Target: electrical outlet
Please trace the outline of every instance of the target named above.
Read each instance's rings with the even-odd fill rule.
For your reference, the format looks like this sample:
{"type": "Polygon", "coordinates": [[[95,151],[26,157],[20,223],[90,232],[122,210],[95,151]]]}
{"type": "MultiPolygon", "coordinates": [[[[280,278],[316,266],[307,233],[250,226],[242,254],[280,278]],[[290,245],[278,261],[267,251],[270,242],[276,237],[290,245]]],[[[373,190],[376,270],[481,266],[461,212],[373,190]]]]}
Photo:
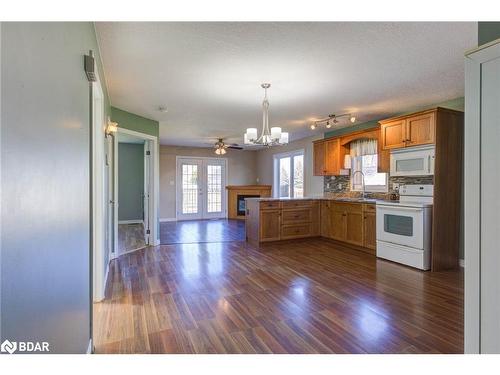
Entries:
{"type": "Polygon", "coordinates": [[[339,182],[338,187],[339,190],[342,189],[342,184],[340,183],[339,182]]]}
{"type": "Polygon", "coordinates": [[[398,183],[393,183],[393,190],[398,191],[399,191],[400,184],[398,183]]]}

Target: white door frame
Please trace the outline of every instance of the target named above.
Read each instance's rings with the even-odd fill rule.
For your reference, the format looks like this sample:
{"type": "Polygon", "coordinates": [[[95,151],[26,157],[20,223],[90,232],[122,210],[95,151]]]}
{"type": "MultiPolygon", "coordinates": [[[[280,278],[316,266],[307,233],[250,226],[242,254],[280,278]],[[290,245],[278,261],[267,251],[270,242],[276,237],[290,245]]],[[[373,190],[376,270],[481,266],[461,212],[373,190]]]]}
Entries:
{"type": "Polygon", "coordinates": [[[158,225],[159,188],[159,152],[158,137],[122,128],[119,125],[114,137],[114,188],[115,203],[113,212],[114,218],[114,250],[113,259],[119,255],[118,248],[118,208],[119,202],[117,201],[118,197],[118,162],[119,158],[118,147],[118,135],[123,134],[130,135],[145,140],[149,145],[150,156],[149,169],[149,184],[151,192],[147,211],[150,225],[150,245],[156,246],[160,244],[158,225]]]}
{"type": "MultiPolygon", "coordinates": [[[[226,188],[228,180],[228,159],[219,157],[210,157],[188,156],[182,156],[178,155],[176,158],[176,172],[175,176],[176,180],[175,187],[176,194],[175,205],[176,220],[190,220],[187,218],[182,218],[180,214],[179,215],[181,193],[180,188],[179,165],[180,161],[185,160],[210,161],[216,161],[220,163],[222,161],[224,164],[224,180],[225,184],[222,188],[222,213],[220,217],[227,218],[227,192],[226,188]]],[[[202,212],[204,211],[204,207],[202,205],[200,214],[200,218],[203,218],[202,212]]],[[[202,180],[205,173],[202,170],[202,180]]],[[[204,218],[210,218],[209,216],[204,218]]]]}
{"type": "Polygon", "coordinates": [[[96,73],[97,79],[92,85],[92,173],[92,242],[93,250],[92,254],[93,266],[93,301],[95,302],[103,300],[108,266],[105,262],[106,242],[106,228],[105,211],[107,205],[105,201],[106,194],[105,187],[105,136],[106,122],[104,118],[104,95],[98,74],[96,73]]]}
{"type": "Polygon", "coordinates": [[[490,215],[492,210],[484,210],[485,203],[493,208],[498,195],[491,192],[498,187],[485,182],[485,176],[481,173],[486,169],[484,165],[493,159],[485,160],[488,156],[493,157],[484,153],[491,150],[491,144],[485,144],[483,132],[491,131],[492,119],[486,117],[481,108],[483,104],[482,89],[482,72],[484,63],[499,58],[500,54],[500,40],[496,40],[467,53],[465,57],[465,138],[464,142],[465,158],[464,168],[465,172],[464,254],[465,258],[464,338],[465,354],[491,352],[492,336],[497,340],[498,325],[491,327],[491,311],[494,307],[498,310],[500,301],[492,293],[492,286],[498,285],[498,268],[492,270],[491,265],[497,268],[498,262],[485,262],[483,256],[491,261],[493,253],[498,260],[497,247],[491,243],[496,237],[496,231],[491,229],[498,224],[496,218],[485,216],[490,215]],[[488,309],[482,309],[486,305],[488,309]]]}

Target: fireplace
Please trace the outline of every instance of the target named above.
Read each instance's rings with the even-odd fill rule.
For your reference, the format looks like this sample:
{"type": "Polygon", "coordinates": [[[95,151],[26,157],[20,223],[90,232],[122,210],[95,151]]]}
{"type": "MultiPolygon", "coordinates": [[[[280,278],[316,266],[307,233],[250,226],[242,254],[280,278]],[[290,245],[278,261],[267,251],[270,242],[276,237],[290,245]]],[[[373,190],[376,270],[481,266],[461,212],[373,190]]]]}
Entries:
{"type": "Polygon", "coordinates": [[[237,210],[237,215],[240,216],[245,216],[246,213],[245,208],[246,210],[245,203],[245,198],[257,198],[261,196],[259,195],[242,195],[238,194],[237,197],[237,206],[236,204],[237,210]]]}
{"type": "Polygon", "coordinates": [[[248,197],[270,197],[271,195],[272,185],[230,185],[225,187],[228,192],[227,196],[228,218],[231,219],[236,219],[245,220],[245,203],[244,199],[248,197]]]}

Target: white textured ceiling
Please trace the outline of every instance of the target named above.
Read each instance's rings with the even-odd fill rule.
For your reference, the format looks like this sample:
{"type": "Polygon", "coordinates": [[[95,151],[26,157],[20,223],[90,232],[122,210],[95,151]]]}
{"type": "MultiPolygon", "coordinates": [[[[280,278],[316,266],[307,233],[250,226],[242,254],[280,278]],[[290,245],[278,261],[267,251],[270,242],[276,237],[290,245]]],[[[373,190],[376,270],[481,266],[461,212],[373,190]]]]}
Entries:
{"type": "Polygon", "coordinates": [[[464,51],[477,46],[477,23],[374,23],[362,22],[340,23],[203,23],[132,23],[96,23],[109,94],[113,106],[160,121],[161,144],[206,146],[218,137],[226,137],[228,142],[242,143],[242,134],[248,126],[260,128],[262,119],[261,106],[263,91],[260,87],[261,82],[270,82],[272,86],[269,92],[271,126],[282,126],[295,140],[315,133],[307,128],[309,120],[333,113],[353,112],[360,123],[464,95],[464,51]],[[168,113],[158,112],[158,106],[167,106],[168,113]]]}

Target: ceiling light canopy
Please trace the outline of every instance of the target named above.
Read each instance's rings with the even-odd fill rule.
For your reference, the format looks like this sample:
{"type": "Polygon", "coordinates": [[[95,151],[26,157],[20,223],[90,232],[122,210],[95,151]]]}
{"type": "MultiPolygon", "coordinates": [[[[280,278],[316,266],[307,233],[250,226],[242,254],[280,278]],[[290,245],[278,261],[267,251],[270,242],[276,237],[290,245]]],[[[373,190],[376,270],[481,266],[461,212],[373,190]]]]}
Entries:
{"type": "Polygon", "coordinates": [[[288,132],[282,132],[281,127],[273,127],[269,128],[269,102],[267,96],[267,90],[271,85],[268,83],[264,83],[260,86],[265,90],[265,94],[262,106],[263,108],[263,118],[262,131],[259,138],[257,128],[247,128],[246,132],[244,135],[244,143],[248,145],[260,145],[269,147],[271,146],[287,144],[289,140],[289,136],[288,132]]]}

